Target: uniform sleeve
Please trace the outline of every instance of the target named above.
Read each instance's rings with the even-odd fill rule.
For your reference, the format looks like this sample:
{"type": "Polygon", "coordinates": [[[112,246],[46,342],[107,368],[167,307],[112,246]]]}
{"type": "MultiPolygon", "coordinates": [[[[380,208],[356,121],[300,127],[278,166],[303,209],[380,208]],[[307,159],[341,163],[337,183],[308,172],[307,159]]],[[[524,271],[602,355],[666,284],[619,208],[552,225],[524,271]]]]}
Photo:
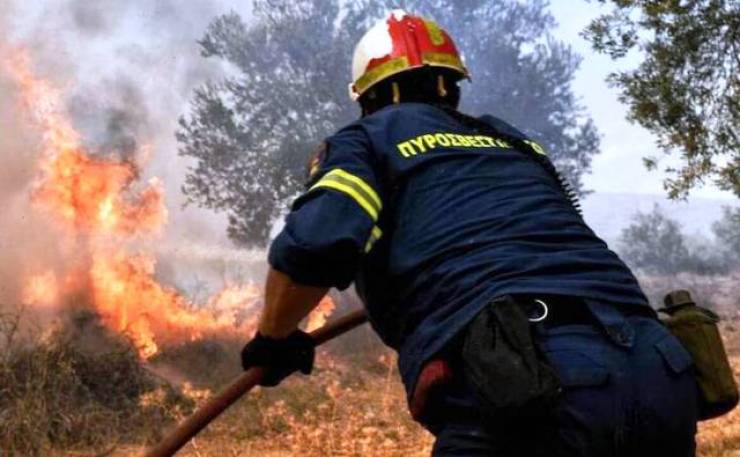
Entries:
{"type": "Polygon", "coordinates": [[[305,191],[293,204],[284,228],[271,245],[268,259],[272,267],[286,274],[299,283],[312,286],[345,288],[349,286],[354,278],[362,256],[371,249],[373,244],[382,234],[377,225],[383,205],[370,143],[364,131],[359,127],[350,127],[344,129],[326,141],[322,157],[315,158],[311,165],[313,170],[305,191]]]}

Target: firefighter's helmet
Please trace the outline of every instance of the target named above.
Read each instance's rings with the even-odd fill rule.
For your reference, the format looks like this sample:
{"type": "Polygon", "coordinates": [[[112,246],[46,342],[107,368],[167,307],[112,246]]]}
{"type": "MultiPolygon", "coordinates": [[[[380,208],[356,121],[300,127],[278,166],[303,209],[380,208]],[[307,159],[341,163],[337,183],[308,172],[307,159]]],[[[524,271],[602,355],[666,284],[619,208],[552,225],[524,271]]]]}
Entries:
{"type": "Polygon", "coordinates": [[[433,21],[409,14],[402,10],[393,10],[386,19],[380,21],[367,31],[355,48],[352,65],[353,82],[349,86],[351,99],[356,100],[369,89],[378,83],[394,75],[426,66],[446,68],[460,75],[461,80],[470,76],[451,37],[433,21]]]}

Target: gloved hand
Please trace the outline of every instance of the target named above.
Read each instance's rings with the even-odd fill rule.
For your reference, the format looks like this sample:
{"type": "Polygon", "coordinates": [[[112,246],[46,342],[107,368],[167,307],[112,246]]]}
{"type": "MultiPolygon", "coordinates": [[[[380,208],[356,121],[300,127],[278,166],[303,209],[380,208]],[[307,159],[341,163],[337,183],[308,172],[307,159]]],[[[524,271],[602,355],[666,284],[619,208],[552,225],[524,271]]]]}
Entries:
{"type": "Polygon", "coordinates": [[[266,368],[266,372],[259,385],[270,387],[276,386],[285,378],[294,372],[299,370],[304,374],[311,374],[315,353],[315,343],[308,333],[297,330],[286,338],[278,339],[264,336],[257,332],[254,338],[243,348],[241,353],[242,365],[245,370],[257,366],[266,368]]]}

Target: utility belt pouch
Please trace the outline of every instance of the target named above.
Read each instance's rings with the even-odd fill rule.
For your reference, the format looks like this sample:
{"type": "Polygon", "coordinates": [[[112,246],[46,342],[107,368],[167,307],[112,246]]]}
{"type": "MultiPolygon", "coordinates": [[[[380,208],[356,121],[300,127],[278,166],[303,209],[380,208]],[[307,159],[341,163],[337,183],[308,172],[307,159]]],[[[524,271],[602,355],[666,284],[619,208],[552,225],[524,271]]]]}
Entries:
{"type": "Polygon", "coordinates": [[[463,338],[462,356],[463,366],[466,378],[478,399],[483,404],[485,413],[490,413],[498,417],[534,417],[548,414],[554,404],[560,390],[559,382],[556,373],[549,365],[535,343],[530,322],[522,306],[511,296],[504,296],[489,305],[477,315],[467,328],[463,338]]]}
{"type": "Polygon", "coordinates": [[[717,325],[719,318],[714,312],[696,305],[687,290],[679,290],[669,293],[664,300],[666,307],[660,310],[668,316],[662,320],[670,331],[683,345],[693,358],[699,393],[699,420],[715,418],[728,412],[737,405],[739,400],[738,389],[717,325]]]}

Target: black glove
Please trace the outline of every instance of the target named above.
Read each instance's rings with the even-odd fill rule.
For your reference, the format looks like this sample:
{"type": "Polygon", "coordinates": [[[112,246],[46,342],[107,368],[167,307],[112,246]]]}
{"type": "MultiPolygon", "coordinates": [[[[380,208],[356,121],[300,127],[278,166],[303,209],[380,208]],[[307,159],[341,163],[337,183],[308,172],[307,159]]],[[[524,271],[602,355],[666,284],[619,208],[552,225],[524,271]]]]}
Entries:
{"type": "Polygon", "coordinates": [[[276,339],[264,336],[257,332],[254,338],[243,348],[241,353],[242,365],[245,370],[258,366],[266,369],[266,372],[259,385],[270,387],[276,386],[286,377],[298,370],[307,375],[311,373],[315,354],[315,343],[310,334],[297,330],[286,338],[276,339]]]}

